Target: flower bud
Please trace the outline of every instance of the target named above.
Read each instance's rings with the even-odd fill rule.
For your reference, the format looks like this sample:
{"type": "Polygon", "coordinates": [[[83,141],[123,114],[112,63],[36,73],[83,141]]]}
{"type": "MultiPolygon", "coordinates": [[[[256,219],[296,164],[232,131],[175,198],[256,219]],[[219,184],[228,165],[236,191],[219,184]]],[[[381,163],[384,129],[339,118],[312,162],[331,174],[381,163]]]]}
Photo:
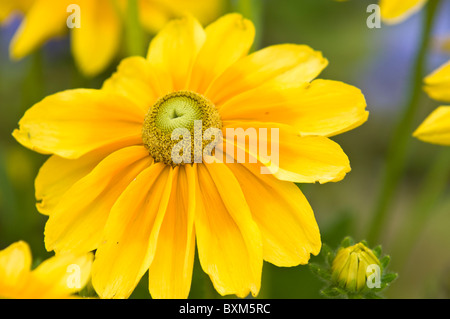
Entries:
{"type": "Polygon", "coordinates": [[[373,267],[380,267],[380,261],[370,249],[362,243],[358,243],[354,245],[344,248],[340,248],[335,257],[332,263],[331,271],[332,271],[331,279],[336,283],[336,285],[350,292],[359,292],[366,287],[367,278],[373,273],[373,267]]]}

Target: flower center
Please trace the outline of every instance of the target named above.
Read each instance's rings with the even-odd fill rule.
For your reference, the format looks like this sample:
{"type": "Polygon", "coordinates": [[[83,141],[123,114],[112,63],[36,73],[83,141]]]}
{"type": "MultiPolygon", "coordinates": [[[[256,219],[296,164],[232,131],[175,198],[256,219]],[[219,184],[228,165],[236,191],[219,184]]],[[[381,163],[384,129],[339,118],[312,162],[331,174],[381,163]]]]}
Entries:
{"type": "Polygon", "coordinates": [[[183,132],[188,133],[190,140],[190,154],[183,154],[187,148],[182,148],[180,156],[189,156],[191,164],[194,160],[194,150],[201,140],[201,152],[210,141],[208,140],[204,141],[202,137],[204,132],[209,128],[222,129],[222,122],[218,111],[214,104],[202,95],[189,91],[178,91],[166,95],[159,99],[149,111],[145,118],[142,131],[143,143],[156,162],[162,162],[166,164],[173,165],[182,164],[173,160],[173,150],[186,136],[183,132]],[[198,124],[201,124],[201,137],[198,130],[198,124]]]}

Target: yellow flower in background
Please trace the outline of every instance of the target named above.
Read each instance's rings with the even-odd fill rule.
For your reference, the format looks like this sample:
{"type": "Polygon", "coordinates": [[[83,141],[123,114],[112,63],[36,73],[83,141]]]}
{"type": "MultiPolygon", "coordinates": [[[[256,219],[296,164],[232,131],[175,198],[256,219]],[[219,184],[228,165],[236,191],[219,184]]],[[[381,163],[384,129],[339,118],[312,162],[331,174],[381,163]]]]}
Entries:
{"type": "Polygon", "coordinates": [[[449,61],[443,65],[429,75],[424,79],[424,89],[427,94],[433,99],[440,101],[450,102],[450,61],[449,61]]]}
{"type": "MultiPolygon", "coordinates": [[[[238,14],[228,14],[204,29],[191,15],[171,22],[151,41],[147,57],[131,57],[122,61],[117,72],[99,89],[74,89],[51,95],[35,105],[25,113],[13,135],[23,145],[38,152],[52,155],[40,170],[35,182],[38,211],[49,216],[45,231],[45,243],[48,250],[82,253],[96,250],[92,274],[94,288],[102,298],[127,298],[148,269],[149,273],[149,290],[153,298],[187,298],[190,288],[196,242],[202,269],[210,276],[215,288],[221,295],[234,294],[240,297],[259,294],[263,260],[278,266],[294,266],[307,263],[311,254],[318,254],[321,247],[319,230],[311,207],[295,183],[333,182],[341,180],[350,170],[349,161],[341,147],[328,138],[359,126],[368,119],[364,95],[356,88],[338,81],[315,79],[328,63],[321,53],[303,45],[288,44],[271,46],[248,55],[255,33],[253,24],[238,14]],[[184,128],[193,134],[193,123],[202,119],[205,129],[250,128],[278,128],[279,166],[272,174],[261,174],[262,158],[256,163],[213,163],[175,164],[170,155],[170,137],[175,129],[184,128]]],[[[259,138],[261,143],[276,139],[271,135],[259,138]]]]}
{"type": "Polygon", "coordinates": [[[358,243],[352,246],[344,248],[340,248],[336,255],[336,256],[332,263],[332,280],[337,283],[338,286],[350,292],[357,292],[363,290],[366,286],[369,266],[376,266],[380,267],[380,261],[371,250],[362,243],[358,243]]]}
{"type": "MultiPolygon", "coordinates": [[[[426,4],[427,0],[380,0],[379,4],[381,12],[381,17],[384,23],[389,24],[394,24],[402,22],[408,18],[415,13],[421,10],[425,4],[426,4]]],[[[341,2],[348,1],[346,0],[334,0],[341,2]]]]}
{"type": "Polygon", "coordinates": [[[450,146],[450,106],[440,106],[429,115],[425,120],[417,129],[414,133],[415,137],[425,142],[442,145],[450,146]]]}
{"type": "Polygon", "coordinates": [[[87,254],[80,256],[76,256],[69,254],[63,254],[52,257],[44,261],[35,269],[31,270],[32,258],[30,249],[27,243],[19,241],[0,251],[0,298],[17,299],[54,299],[71,298],[86,285],[90,277],[90,272],[93,258],[92,254],[87,254]]]}
{"type": "MultiPolygon", "coordinates": [[[[450,106],[440,106],[428,116],[425,120],[417,129],[414,133],[413,136],[423,141],[435,144],[446,145],[450,145],[450,106]]],[[[450,102],[450,61],[445,64],[433,72],[424,79],[424,89],[432,99],[441,101],[450,102]]]]}
{"type": "MultiPolygon", "coordinates": [[[[101,72],[110,64],[120,48],[124,16],[127,9],[128,0],[21,0],[17,1],[5,0],[0,0],[0,22],[15,12],[22,13],[24,18],[10,45],[10,54],[13,59],[21,59],[35,50],[52,38],[61,36],[68,32],[67,20],[71,13],[67,9],[70,4],[77,4],[80,8],[80,28],[71,28],[71,49],[76,62],[80,69],[85,75],[92,76],[101,72]]],[[[196,16],[203,22],[210,22],[222,12],[223,0],[138,0],[140,23],[146,30],[153,33],[157,31],[172,18],[179,16],[185,12],[189,12],[196,16]]]]}
{"type": "Polygon", "coordinates": [[[0,0],[0,24],[7,23],[9,18],[13,16],[15,14],[23,14],[27,12],[27,11],[31,6],[34,0],[18,0],[12,1],[4,0],[0,0]]]}
{"type": "Polygon", "coordinates": [[[381,16],[384,22],[388,24],[394,24],[399,23],[405,20],[415,13],[419,11],[423,8],[427,1],[428,0],[380,0],[379,4],[381,11],[381,16]]]}

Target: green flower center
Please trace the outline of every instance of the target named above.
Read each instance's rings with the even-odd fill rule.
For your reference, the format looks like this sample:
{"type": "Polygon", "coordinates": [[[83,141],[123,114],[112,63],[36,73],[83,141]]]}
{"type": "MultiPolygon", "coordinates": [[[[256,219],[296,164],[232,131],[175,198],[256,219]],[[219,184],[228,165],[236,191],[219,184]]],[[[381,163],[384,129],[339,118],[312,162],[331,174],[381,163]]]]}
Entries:
{"type": "Polygon", "coordinates": [[[178,91],[166,95],[159,99],[149,111],[145,118],[142,133],[143,143],[156,162],[161,162],[173,166],[186,163],[174,161],[173,150],[186,136],[183,132],[188,133],[190,140],[190,154],[183,154],[187,148],[182,148],[180,156],[189,157],[191,163],[195,161],[194,156],[194,150],[200,148],[203,153],[203,148],[211,142],[208,140],[203,140],[203,134],[208,128],[222,129],[222,122],[218,111],[214,104],[202,95],[189,91],[178,91]],[[199,129],[199,124],[201,124],[201,132],[199,129]]]}

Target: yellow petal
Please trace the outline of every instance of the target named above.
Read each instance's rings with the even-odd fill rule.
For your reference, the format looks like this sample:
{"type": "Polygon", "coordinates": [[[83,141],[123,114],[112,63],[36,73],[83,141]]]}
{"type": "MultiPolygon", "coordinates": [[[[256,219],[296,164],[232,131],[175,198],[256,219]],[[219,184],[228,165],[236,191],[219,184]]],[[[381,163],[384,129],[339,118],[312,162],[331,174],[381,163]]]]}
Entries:
{"type": "Polygon", "coordinates": [[[187,82],[192,70],[192,67],[199,51],[205,41],[206,35],[201,25],[191,15],[186,17],[172,21],[161,31],[155,36],[150,45],[147,58],[152,65],[160,66],[168,71],[172,82],[172,86],[174,91],[182,90],[186,89],[187,82]]]}
{"type": "Polygon", "coordinates": [[[351,169],[348,158],[339,145],[326,137],[320,136],[309,136],[301,137],[292,128],[274,123],[233,121],[223,121],[224,143],[218,147],[225,154],[231,157],[233,162],[240,161],[238,150],[242,150],[251,157],[244,162],[250,163],[250,159],[257,159],[266,165],[269,172],[281,180],[299,183],[312,183],[316,182],[323,183],[341,181],[351,169]],[[239,136],[239,129],[243,129],[243,132],[249,134],[251,140],[243,142],[235,141],[233,133],[230,129],[234,129],[239,136]],[[256,149],[250,146],[255,145],[256,149]]]}
{"type": "Polygon", "coordinates": [[[93,258],[92,253],[82,255],[66,254],[59,254],[44,261],[34,270],[31,273],[29,282],[23,292],[24,298],[39,298],[43,299],[52,298],[67,298],[71,295],[81,290],[87,283],[90,277],[93,258]]]}
{"type": "Polygon", "coordinates": [[[58,1],[50,0],[36,0],[31,7],[14,36],[10,45],[10,54],[13,59],[20,59],[27,55],[36,49],[50,39],[67,31],[66,21],[68,16],[67,7],[71,3],[71,0],[62,0],[58,1]]]}
{"type": "Polygon", "coordinates": [[[384,22],[388,24],[393,24],[398,23],[403,21],[412,15],[417,12],[426,4],[427,0],[380,0],[381,16],[384,22]]]}
{"type": "Polygon", "coordinates": [[[164,3],[160,3],[153,0],[139,0],[139,19],[142,26],[149,32],[154,34],[161,30],[170,19],[171,18],[171,14],[170,10],[164,3]]]}
{"type": "Polygon", "coordinates": [[[189,13],[196,17],[202,23],[209,23],[221,13],[225,4],[223,0],[173,0],[169,1],[161,0],[140,0],[139,3],[141,24],[151,33],[155,33],[164,27],[164,26],[170,19],[179,17],[185,13],[189,13]]]}
{"type": "Polygon", "coordinates": [[[189,294],[192,276],[195,247],[194,218],[195,206],[195,201],[196,183],[196,172],[192,165],[183,165],[175,168],[171,196],[158,237],[158,241],[155,255],[153,260],[149,269],[149,288],[152,298],[167,298],[174,299],[187,298],[189,294]]]}
{"type": "Polygon", "coordinates": [[[54,155],[49,158],[40,169],[35,181],[35,197],[38,202],[36,206],[39,212],[45,215],[51,214],[65,192],[79,180],[85,176],[103,159],[113,151],[107,148],[93,151],[77,159],[73,160],[67,159],[54,155]]]}
{"type": "Polygon", "coordinates": [[[162,0],[157,0],[167,3],[173,8],[174,12],[181,14],[184,12],[188,12],[195,16],[202,24],[209,23],[216,19],[225,7],[227,3],[223,0],[172,0],[169,2],[162,0]]]}
{"type": "Polygon", "coordinates": [[[0,251],[0,298],[10,298],[17,297],[17,294],[27,282],[31,266],[31,252],[28,244],[22,241],[15,242],[6,248],[0,251]]]}
{"type": "Polygon", "coordinates": [[[118,50],[121,37],[121,23],[120,18],[110,0],[78,0],[81,10],[81,27],[72,29],[71,47],[76,62],[83,73],[89,76],[95,76],[106,68],[111,62],[118,50]]]}
{"type": "Polygon", "coordinates": [[[154,256],[159,232],[169,200],[172,187],[172,178],[173,170],[170,166],[160,163],[156,163],[145,170],[135,179],[123,193],[113,207],[104,232],[102,241],[96,253],[96,257],[93,267],[93,285],[97,293],[103,298],[127,298],[131,294],[141,278],[150,266],[154,256]]]}
{"type": "Polygon", "coordinates": [[[431,113],[413,134],[416,138],[429,143],[444,145],[450,146],[450,106],[441,106],[431,113]]]}
{"type": "Polygon", "coordinates": [[[122,193],[141,171],[148,167],[153,162],[144,146],[132,146],[115,152],[106,158],[90,173],[73,185],[62,197],[50,216],[45,228],[45,242],[47,250],[54,250],[58,252],[65,251],[80,253],[86,252],[96,249],[101,239],[102,233],[112,207],[122,193]]]}
{"type": "Polygon", "coordinates": [[[257,167],[248,164],[244,165],[238,164],[227,164],[240,184],[255,221],[261,231],[263,242],[264,259],[278,266],[289,267],[307,263],[311,254],[317,255],[321,247],[320,233],[312,209],[301,191],[294,183],[281,181],[271,175],[263,174],[254,169],[257,167]]]}
{"type": "Polygon", "coordinates": [[[229,68],[218,78],[214,82],[205,94],[219,107],[228,100],[235,96],[262,86],[267,82],[274,82],[280,85],[298,85],[313,80],[327,65],[327,61],[320,52],[312,50],[310,47],[303,45],[283,44],[268,47],[251,54],[243,58],[234,64],[229,68]]]}
{"type": "Polygon", "coordinates": [[[437,100],[442,101],[450,102],[450,61],[449,61],[443,65],[433,72],[423,80],[425,84],[424,89],[428,94],[432,98],[437,100]]]}
{"type": "Polygon", "coordinates": [[[150,63],[144,57],[130,57],[121,61],[116,72],[108,79],[103,83],[102,90],[116,94],[121,94],[139,106],[146,112],[156,101],[160,97],[168,90],[161,87],[161,79],[158,78],[150,63]]]}
{"type": "Polygon", "coordinates": [[[220,109],[221,116],[224,121],[232,121],[236,119],[243,121],[272,122],[290,126],[303,136],[310,135],[333,136],[355,128],[365,122],[369,113],[365,110],[366,106],[365,98],[359,89],[341,82],[326,80],[315,80],[311,84],[287,85],[271,82],[239,95],[225,102],[220,109]]]}
{"type": "Polygon", "coordinates": [[[5,23],[7,23],[9,18],[13,15],[17,13],[22,14],[26,13],[31,7],[33,3],[36,0],[17,0],[13,1],[9,0],[0,0],[0,24],[5,23]]]}
{"type": "Polygon", "coordinates": [[[83,89],[77,89],[60,92],[45,98],[28,110],[19,122],[19,129],[13,132],[13,136],[24,146],[41,153],[52,153],[65,158],[77,158],[93,150],[110,145],[115,145],[117,149],[126,146],[142,143],[141,133],[142,125],[146,113],[131,101],[121,96],[99,90],[83,89]]]}
{"type": "Polygon", "coordinates": [[[234,63],[243,57],[246,56],[254,40],[255,30],[253,25],[250,21],[245,19],[239,14],[227,14],[211,24],[205,29],[206,33],[206,40],[196,59],[188,88],[193,91],[200,93],[204,93],[215,78],[216,78],[234,63]]]}
{"type": "Polygon", "coordinates": [[[197,208],[195,218],[195,225],[199,257],[202,268],[210,277],[216,290],[222,295],[235,294],[240,297],[246,297],[250,291],[254,297],[258,294],[260,287],[262,264],[262,245],[260,232],[252,217],[238,182],[230,170],[223,164],[203,164],[198,166],[198,179],[197,208]]]}

